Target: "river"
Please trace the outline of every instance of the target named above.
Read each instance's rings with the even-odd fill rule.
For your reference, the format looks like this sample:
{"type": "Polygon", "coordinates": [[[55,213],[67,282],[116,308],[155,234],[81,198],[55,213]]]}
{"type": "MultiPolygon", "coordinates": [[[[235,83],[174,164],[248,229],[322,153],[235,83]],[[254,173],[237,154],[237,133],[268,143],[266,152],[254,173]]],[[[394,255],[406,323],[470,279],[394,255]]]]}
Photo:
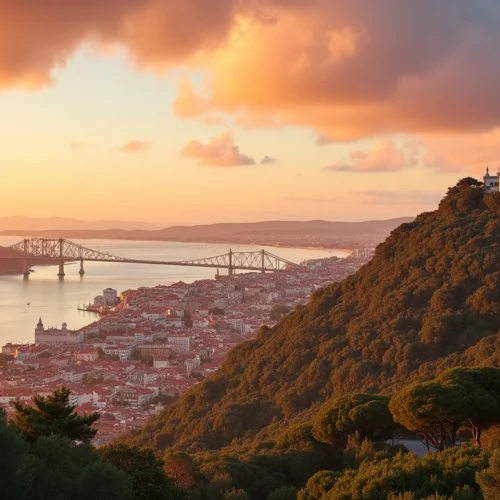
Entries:
{"type": "MultiPolygon", "coordinates": [[[[0,276],[0,345],[9,342],[34,342],[34,329],[40,316],[46,327],[55,326],[59,327],[65,321],[70,329],[78,329],[96,320],[97,315],[78,311],[77,306],[91,302],[96,295],[101,295],[104,288],[109,287],[115,288],[119,292],[144,286],[166,285],[180,281],[188,283],[201,279],[213,278],[217,270],[208,268],[184,267],[93,262],[85,262],[86,275],[82,278],[78,275],[79,264],[70,264],[65,267],[66,277],[61,283],[57,278],[58,266],[36,266],[28,281],[20,276],[0,276]]],[[[215,256],[227,253],[229,249],[229,244],[216,244],[107,240],[75,240],[75,242],[96,250],[131,259],[172,261],[189,260],[215,256]]],[[[290,248],[265,248],[270,252],[293,262],[335,256],[343,257],[348,254],[342,251],[290,248]]],[[[233,251],[255,251],[263,248],[244,245],[231,245],[233,251]]],[[[0,246],[8,246],[22,239],[18,237],[0,237],[0,246]]]]}

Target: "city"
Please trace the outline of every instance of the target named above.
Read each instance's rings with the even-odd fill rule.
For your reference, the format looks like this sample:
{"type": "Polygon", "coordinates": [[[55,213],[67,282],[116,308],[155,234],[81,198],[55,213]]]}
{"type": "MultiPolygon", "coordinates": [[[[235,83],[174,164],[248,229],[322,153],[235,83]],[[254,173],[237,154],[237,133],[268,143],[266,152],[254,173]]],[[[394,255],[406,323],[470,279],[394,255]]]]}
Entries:
{"type": "Polygon", "coordinates": [[[240,343],[252,339],[262,326],[273,327],[281,316],[306,303],[314,291],[353,274],[371,258],[370,250],[352,252],[353,256],[341,259],[335,257],[304,262],[302,266],[273,273],[250,273],[216,279],[123,291],[119,297],[116,290],[109,288],[95,298],[93,306],[107,311],[99,320],[77,331],[72,331],[64,322],[60,329],[45,328],[41,317],[34,331],[34,342],[30,344],[7,344],[2,347],[2,362],[0,366],[0,405],[11,413],[14,400],[30,401],[33,394],[48,395],[62,384],[71,390],[71,401],[81,413],[97,411],[102,415],[97,424],[99,430],[95,444],[105,444],[125,432],[143,425],[148,418],[176,400],[200,380],[214,372],[231,349],[240,343]]]}
{"type": "Polygon", "coordinates": [[[500,500],[500,0],[0,0],[0,500],[500,500]]]}

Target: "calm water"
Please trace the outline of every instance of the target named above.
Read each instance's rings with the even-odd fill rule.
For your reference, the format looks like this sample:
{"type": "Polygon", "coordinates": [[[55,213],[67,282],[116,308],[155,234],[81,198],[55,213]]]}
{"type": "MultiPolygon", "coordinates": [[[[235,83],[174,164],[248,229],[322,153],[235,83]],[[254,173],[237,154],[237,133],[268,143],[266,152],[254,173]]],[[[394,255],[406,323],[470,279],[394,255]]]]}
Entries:
{"type": "MultiPolygon", "coordinates": [[[[65,269],[66,275],[64,282],[59,282],[57,275],[58,270],[57,266],[35,267],[28,281],[23,280],[22,276],[0,276],[0,345],[9,342],[32,342],[34,338],[34,329],[40,315],[45,326],[59,326],[65,321],[70,329],[77,329],[96,320],[96,315],[77,311],[78,305],[88,303],[106,287],[112,287],[119,291],[146,286],[166,285],[179,281],[189,282],[214,277],[216,269],[109,263],[85,263],[86,275],[81,279],[78,273],[80,264],[67,265],[65,269]]],[[[228,252],[229,245],[219,244],[189,244],[185,243],[101,240],[74,240],[84,246],[118,256],[137,259],[174,261],[179,260],[189,260],[220,255],[228,252]]],[[[342,257],[345,253],[337,251],[279,248],[267,248],[270,252],[297,263],[305,259],[322,258],[335,255],[342,257]]],[[[22,239],[18,237],[0,237],[0,246],[8,246],[22,239]]],[[[233,251],[253,251],[263,248],[240,245],[231,245],[233,251]]]]}

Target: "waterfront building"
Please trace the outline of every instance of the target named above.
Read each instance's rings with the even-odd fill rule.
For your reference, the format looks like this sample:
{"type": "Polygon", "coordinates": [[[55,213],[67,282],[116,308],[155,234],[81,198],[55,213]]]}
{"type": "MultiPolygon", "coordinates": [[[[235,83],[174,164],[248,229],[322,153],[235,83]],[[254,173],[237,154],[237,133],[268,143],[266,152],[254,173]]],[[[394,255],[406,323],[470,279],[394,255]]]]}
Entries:
{"type": "Polygon", "coordinates": [[[117,305],[119,302],[118,294],[117,290],[111,288],[107,288],[103,290],[103,305],[106,307],[111,307],[117,305]]]}
{"type": "Polygon", "coordinates": [[[85,338],[85,333],[68,330],[66,323],[63,323],[61,329],[52,328],[48,329],[45,329],[41,318],[40,318],[35,330],[35,344],[41,344],[53,346],[72,344],[80,344],[84,342],[85,338]]]}

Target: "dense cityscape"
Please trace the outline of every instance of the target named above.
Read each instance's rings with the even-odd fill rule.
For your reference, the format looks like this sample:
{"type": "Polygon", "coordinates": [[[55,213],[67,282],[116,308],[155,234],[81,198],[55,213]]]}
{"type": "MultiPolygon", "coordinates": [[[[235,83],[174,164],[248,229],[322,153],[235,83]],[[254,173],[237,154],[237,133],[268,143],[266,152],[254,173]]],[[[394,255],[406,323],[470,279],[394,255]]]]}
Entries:
{"type": "Polygon", "coordinates": [[[29,344],[7,344],[2,347],[2,361],[0,369],[0,404],[9,412],[13,411],[11,402],[17,400],[30,401],[33,394],[48,395],[61,385],[71,389],[71,401],[81,413],[97,411],[102,415],[98,422],[97,444],[107,443],[121,433],[141,426],[152,415],[171,403],[201,380],[216,370],[228,352],[238,344],[254,337],[261,326],[274,326],[281,316],[306,302],[315,290],[353,274],[371,257],[371,250],[361,250],[344,259],[335,257],[304,262],[302,266],[274,273],[250,273],[216,279],[123,291],[119,297],[116,290],[109,288],[96,298],[89,309],[100,310],[103,314],[99,320],[77,331],[63,323],[60,329],[44,327],[42,317],[34,331],[34,342],[29,344]]]}

